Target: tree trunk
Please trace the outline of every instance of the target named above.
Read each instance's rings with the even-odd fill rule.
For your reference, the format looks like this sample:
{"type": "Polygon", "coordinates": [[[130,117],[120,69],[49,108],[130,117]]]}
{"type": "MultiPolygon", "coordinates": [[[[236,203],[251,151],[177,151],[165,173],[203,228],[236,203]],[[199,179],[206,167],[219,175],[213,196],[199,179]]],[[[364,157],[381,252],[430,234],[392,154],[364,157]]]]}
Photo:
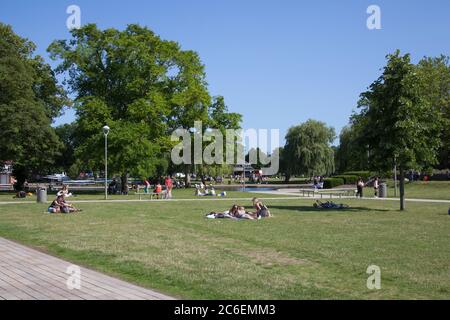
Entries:
{"type": "Polygon", "coordinates": [[[191,183],[190,177],[191,178],[189,171],[190,171],[189,168],[190,170],[190,165],[186,165],[184,166],[185,170],[185,187],[188,188],[189,188],[191,184],[191,183]]]}
{"type": "Polygon", "coordinates": [[[13,166],[13,171],[12,175],[16,180],[16,182],[13,186],[15,191],[22,191],[24,188],[24,183],[28,176],[28,172],[27,171],[24,167],[17,165],[15,166],[13,166]]]}
{"type": "Polygon", "coordinates": [[[121,193],[125,195],[128,195],[128,174],[126,173],[121,176],[121,193]]]}
{"type": "Polygon", "coordinates": [[[404,191],[404,183],[405,179],[404,174],[404,169],[402,168],[400,168],[400,209],[401,211],[405,210],[405,206],[404,191]]]}
{"type": "Polygon", "coordinates": [[[285,180],[284,178],[285,183],[288,183],[289,182],[291,177],[290,174],[285,174],[285,180]]]}

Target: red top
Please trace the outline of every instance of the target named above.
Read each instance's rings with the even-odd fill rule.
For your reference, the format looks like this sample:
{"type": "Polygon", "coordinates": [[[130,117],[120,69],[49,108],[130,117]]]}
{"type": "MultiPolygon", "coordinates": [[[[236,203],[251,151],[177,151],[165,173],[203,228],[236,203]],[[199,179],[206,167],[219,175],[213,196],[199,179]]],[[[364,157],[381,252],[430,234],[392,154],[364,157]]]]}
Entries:
{"type": "Polygon", "coordinates": [[[165,185],[166,187],[170,187],[170,189],[173,185],[172,180],[170,178],[166,178],[165,181],[165,185]]]}

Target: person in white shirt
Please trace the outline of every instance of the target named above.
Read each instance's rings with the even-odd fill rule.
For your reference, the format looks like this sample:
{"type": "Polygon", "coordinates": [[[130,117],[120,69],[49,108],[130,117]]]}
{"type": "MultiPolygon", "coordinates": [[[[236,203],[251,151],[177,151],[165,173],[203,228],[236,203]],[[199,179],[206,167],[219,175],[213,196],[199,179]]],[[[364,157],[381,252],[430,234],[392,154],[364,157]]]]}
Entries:
{"type": "Polygon", "coordinates": [[[376,177],[373,183],[374,193],[374,197],[378,197],[379,182],[379,178],[377,177],[376,177]]]}

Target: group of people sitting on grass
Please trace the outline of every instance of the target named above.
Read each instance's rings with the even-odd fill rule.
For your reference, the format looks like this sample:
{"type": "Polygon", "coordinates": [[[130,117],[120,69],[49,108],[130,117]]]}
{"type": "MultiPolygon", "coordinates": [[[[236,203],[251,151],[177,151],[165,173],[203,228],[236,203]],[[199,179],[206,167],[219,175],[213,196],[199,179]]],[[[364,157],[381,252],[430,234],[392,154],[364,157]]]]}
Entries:
{"type": "Polygon", "coordinates": [[[57,193],[56,197],[52,202],[48,208],[48,212],[51,213],[65,213],[65,214],[77,212],[83,211],[82,210],[75,207],[64,199],[73,195],[70,193],[67,185],[64,185],[61,190],[57,193]]]}
{"type": "Polygon", "coordinates": [[[206,215],[207,218],[212,219],[241,219],[254,220],[258,220],[262,218],[267,218],[272,216],[267,206],[262,203],[259,199],[253,198],[252,202],[253,208],[257,211],[253,212],[246,211],[245,207],[234,204],[229,210],[222,212],[211,212],[206,215]]]}
{"type": "Polygon", "coordinates": [[[215,196],[224,197],[227,195],[225,191],[224,191],[220,193],[216,193],[216,192],[213,186],[207,187],[202,183],[200,185],[196,184],[195,187],[196,188],[195,192],[195,196],[215,196]]]}

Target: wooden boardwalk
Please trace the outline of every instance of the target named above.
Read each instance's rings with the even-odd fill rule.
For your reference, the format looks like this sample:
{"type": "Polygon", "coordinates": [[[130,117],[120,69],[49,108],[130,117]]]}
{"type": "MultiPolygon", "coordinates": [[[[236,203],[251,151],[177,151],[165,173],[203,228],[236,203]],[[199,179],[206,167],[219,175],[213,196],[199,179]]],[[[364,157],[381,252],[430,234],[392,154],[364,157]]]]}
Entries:
{"type": "Polygon", "coordinates": [[[0,300],[108,300],[165,300],[174,298],[117,279],[86,268],[80,267],[79,288],[71,288],[77,281],[72,281],[68,278],[74,279],[70,268],[75,266],[71,263],[57,258],[0,237],[0,300]]]}

